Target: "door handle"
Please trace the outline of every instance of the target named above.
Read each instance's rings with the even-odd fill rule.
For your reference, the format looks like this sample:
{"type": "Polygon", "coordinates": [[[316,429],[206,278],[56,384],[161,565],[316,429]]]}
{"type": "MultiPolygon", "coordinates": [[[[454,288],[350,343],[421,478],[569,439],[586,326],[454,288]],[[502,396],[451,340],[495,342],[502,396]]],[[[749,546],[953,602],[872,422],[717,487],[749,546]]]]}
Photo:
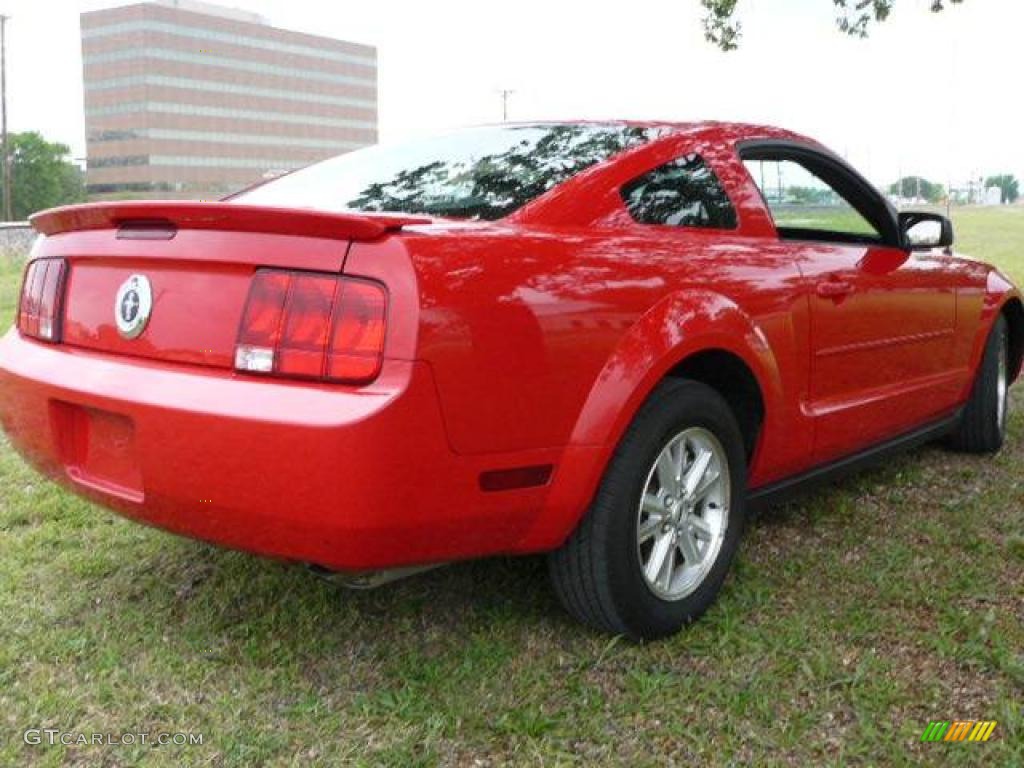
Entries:
{"type": "Polygon", "coordinates": [[[851,283],[843,280],[835,279],[824,282],[818,283],[816,287],[816,291],[819,296],[825,298],[841,298],[846,296],[853,292],[854,288],[851,283]]]}

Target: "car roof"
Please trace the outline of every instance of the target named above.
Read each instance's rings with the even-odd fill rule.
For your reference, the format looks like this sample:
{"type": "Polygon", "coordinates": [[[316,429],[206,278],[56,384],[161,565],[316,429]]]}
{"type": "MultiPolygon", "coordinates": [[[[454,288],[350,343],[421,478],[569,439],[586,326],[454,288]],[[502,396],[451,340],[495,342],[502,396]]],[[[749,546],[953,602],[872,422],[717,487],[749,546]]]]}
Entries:
{"type": "Polygon", "coordinates": [[[494,123],[481,127],[495,128],[508,127],[512,128],[594,126],[612,127],[617,126],[651,130],[652,134],[646,142],[624,150],[564,181],[510,214],[507,219],[523,223],[547,224],[556,223],[577,223],[588,220],[598,205],[599,191],[609,176],[614,177],[622,167],[632,168],[635,157],[657,155],[666,144],[710,144],[736,151],[742,142],[773,142],[799,144],[830,155],[834,154],[818,142],[794,132],[772,126],[708,120],[684,122],[628,120],[559,120],[494,123]]]}
{"type": "Polygon", "coordinates": [[[811,138],[792,131],[774,126],[751,123],[710,120],[679,121],[620,119],[574,119],[570,120],[546,120],[514,121],[487,124],[491,126],[525,127],[536,126],[564,126],[585,125],[622,126],[658,130],[670,135],[701,135],[714,140],[732,142],[769,138],[790,140],[821,147],[819,142],[811,138]]]}

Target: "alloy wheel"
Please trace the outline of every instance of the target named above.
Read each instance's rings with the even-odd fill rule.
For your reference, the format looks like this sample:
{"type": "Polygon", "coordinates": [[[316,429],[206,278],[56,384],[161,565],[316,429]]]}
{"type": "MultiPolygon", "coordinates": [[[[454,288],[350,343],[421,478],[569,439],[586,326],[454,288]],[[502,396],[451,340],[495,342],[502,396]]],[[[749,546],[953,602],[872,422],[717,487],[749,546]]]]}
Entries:
{"type": "Polygon", "coordinates": [[[667,442],[647,474],[638,510],[636,532],[637,555],[646,586],[659,598],[670,601],[679,600],[694,592],[702,583],[718,557],[729,523],[730,487],[729,466],[724,448],[716,436],[704,428],[694,427],[680,432],[667,442]]]}

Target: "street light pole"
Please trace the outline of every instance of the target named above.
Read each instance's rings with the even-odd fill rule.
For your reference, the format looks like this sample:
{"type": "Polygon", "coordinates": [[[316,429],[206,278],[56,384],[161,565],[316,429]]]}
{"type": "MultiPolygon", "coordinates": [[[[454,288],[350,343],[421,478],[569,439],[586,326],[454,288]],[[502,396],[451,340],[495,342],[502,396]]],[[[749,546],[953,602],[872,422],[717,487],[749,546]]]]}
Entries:
{"type": "Polygon", "coordinates": [[[9,17],[5,15],[0,15],[0,131],[2,135],[0,151],[0,162],[2,162],[3,206],[3,217],[5,221],[11,221],[13,217],[12,212],[10,166],[7,121],[6,78],[6,41],[5,37],[6,23],[9,17]]]}

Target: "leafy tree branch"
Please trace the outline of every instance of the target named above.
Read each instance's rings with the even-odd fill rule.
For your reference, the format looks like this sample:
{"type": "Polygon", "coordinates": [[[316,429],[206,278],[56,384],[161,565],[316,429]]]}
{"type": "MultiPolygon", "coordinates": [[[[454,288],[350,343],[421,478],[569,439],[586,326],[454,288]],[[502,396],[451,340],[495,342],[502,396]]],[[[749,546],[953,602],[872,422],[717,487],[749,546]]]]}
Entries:
{"type": "MultiPolygon", "coordinates": [[[[889,17],[896,0],[831,0],[837,12],[836,22],[839,30],[851,36],[863,38],[868,35],[871,24],[885,21],[889,17]]],[[[736,16],[736,7],[739,0],[700,0],[705,12],[703,23],[706,39],[725,51],[737,49],[743,26],[736,16]]],[[[959,4],[964,0],[931,0],[930,7],[931,12],[941,12],[950,4],[959,4]]]]}

